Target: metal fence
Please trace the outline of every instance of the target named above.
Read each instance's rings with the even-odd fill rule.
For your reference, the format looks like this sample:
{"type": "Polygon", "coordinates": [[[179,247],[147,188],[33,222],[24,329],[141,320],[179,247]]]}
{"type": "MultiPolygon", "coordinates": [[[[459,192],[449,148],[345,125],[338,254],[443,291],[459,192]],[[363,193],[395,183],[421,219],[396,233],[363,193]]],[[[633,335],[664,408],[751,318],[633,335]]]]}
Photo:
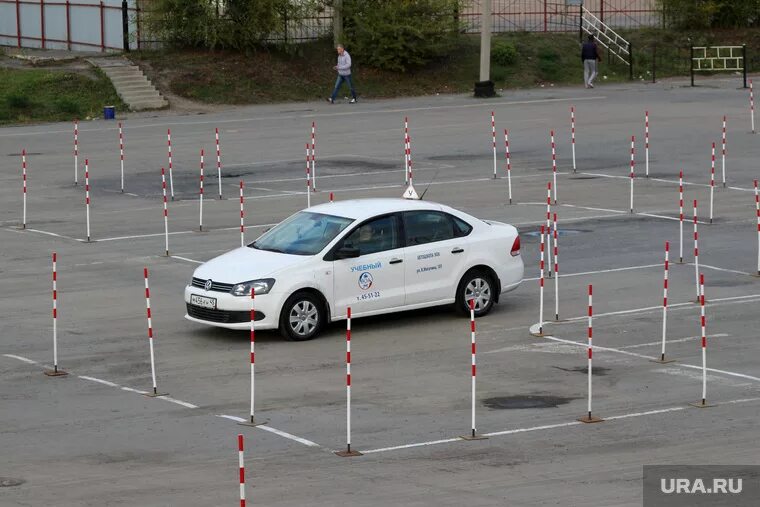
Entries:
{"type": "MultiPolygon", "coordinates": [[[[0,45],[34,48],[98,51],[119,50],[123,49],[122,0],[0,0],[0,45]]],[[[580,10],[578,6],[568,6],[565,0],[493,0],[493,32],[498,33],[516,31],[545,32],[567,32],[579,30],[580,10]]],[[[616,28],[636,28],[646,26],[661,26],[662,15],[654,0],[584,0],[584,7],[609,26],[616,28]]],[[[333,13],[329,6],[324,6],[318,14],[304,19],[293,19],[283,16],[283,28],[269,37],[268,41],[276,43],[302,42],[331,36],[333,13]]],[[[127,7],[129,39],[132,48],[156,47],[161,43],[144,31],[143,17],[150,7],[150,0],[128,0],[127,7]]],[[[481,0],[467,0],[458,15],[468,33],[480,33],[481,0]]]]}
{"type": "MultiPolygon", "coordinates": [[[[494,33],[518,31],[537,32],[566,32],[578,30],[580,21],[580,7],[571,5],[564,0],[493,0],[493,20],[492,29],[494,33]]],[[[609,26],[616,28],[636,28],[650,26],[661,26],[662,22],[661,10],[656,6],[656,0],[584,0],[583,7],[609,26]]],[[[460,13],[460,18],[465,25],[465,30],[469,33],[480,33],[481,0],[472,0],[460,13]]]]}
{"type": "MultiPolygon", "coordinates": [[[[0,0],[0,45],[29,48],[58,49],[86,51],[123,50],[123,17],[121,0],[63,0],[0,0]]],[[[128,0],[127,7],[129,32],[133,41],[140,41],[139,17],[135,0],[128,0]]]]}

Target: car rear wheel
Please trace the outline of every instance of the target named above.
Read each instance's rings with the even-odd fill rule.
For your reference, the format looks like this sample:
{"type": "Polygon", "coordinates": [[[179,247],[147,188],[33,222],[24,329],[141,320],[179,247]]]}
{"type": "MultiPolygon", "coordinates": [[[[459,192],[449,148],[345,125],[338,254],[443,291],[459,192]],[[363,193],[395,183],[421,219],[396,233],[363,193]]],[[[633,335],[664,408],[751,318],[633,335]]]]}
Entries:
{"type": "Polygon", "coordinates": [[[456,302],[457,310],[461,312],[469,315],[470,309],[470,300],[474,301],[475,316],[478,317],[485,315],[492,309],[495,299],[496,285],[492,277],[488,272],[479,269],[475,269],[468,272],[463,276],[458,285],[456,296],[456,302]]]}
{"type": "Polygon", "coordinates": [[[292,341],[303,341],[313,339],[321,330],[323,325],[325,313],[323,305],[318,297],[308,292],[301,292],[293,295],[287,300],[282,309],[279,326],[280,332],[285,339],[292,341]]]}

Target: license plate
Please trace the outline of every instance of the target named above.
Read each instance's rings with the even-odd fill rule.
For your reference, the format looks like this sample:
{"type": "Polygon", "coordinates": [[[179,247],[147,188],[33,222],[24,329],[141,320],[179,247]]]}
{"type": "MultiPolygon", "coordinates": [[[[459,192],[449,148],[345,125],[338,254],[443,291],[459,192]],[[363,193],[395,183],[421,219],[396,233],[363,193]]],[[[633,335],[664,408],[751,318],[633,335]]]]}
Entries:
{"type": "Polygon", "coordinates": [[[216,298],[212,298],[193,294],[191,294],[191,304],[205,308],[210,309],[216,309],[216,298]]]}

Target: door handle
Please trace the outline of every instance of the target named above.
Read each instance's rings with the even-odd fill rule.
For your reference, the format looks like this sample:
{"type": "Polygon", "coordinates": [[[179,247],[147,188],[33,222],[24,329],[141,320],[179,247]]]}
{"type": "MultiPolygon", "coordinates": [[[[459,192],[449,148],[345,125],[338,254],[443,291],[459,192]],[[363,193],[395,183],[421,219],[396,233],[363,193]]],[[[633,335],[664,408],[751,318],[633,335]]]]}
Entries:
{"type": "Polygon", "coordinates": [[[397,264],[403,262],[403,259],[396,258],[389,260],[389,264],[397,264]]]}
{"type": "Polygon", "coordinates": [[[452,254],[456,254],[464,252],[464,249],[457,247],[451,251],[452,254]]]}

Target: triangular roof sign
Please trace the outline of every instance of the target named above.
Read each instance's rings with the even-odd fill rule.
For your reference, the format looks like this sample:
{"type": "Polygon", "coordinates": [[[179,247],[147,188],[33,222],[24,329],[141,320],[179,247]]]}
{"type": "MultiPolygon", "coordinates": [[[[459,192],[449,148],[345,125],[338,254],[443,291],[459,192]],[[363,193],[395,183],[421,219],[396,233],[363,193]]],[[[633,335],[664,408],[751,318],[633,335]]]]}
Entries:
{"type": "Polygon", "coordinates": [[[405,191],[402,198],[414,200],[419,200],[420,198],[414,188],[413,185],[410,184],[405,191]]]}

